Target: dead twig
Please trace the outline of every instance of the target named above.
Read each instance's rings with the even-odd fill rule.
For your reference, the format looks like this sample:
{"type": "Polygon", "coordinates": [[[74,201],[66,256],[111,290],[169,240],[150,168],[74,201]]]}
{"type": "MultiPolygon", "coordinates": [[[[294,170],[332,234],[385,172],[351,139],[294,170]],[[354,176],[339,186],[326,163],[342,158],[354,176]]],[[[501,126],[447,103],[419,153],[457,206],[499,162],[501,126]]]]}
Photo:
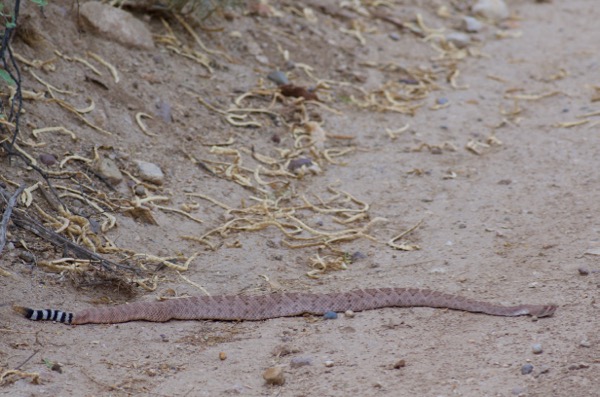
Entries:
{"type": "Polygon", "coordinates": [[[395,249],[406,251],[417,250],[421,248],[415,244],[396,244],[396,240],[397,241],[401,239],[415,230],[423,223],[424,219],[422,219],[411,227],[398,235],[392,238],[388,241],[387,245],[395,249]]]}
{"type": "MultiPolygon", "coordinates": [[[[21,194],[25,188],[25,184],[21,184],[14,194],[8,199],[7,204],[0,223],[0,255],[4,248],[6,243],[7,231],[8,224],[14,207],[18,198],[21,194]]],[[[2,195],[4,199],[4,191],[2,195]]]]}
{"type": "Polygon", "coordinates": [[[20,364],[14,368],[14,370],[18,370],[22,367],[34,357],[39,351],[37,350],[35,350],[29,357],[20,364]]]}
{"type": "Polygon", "coordinates": [[[24,212],[16,211],[13,215],[13,224],[30,232],[58,247],[64,248],[65,252],[71,251],[76,257],[90,260],[101,265],[108,270],[114,270],[118,269],[132,271],[136,271],[136,269],[130,266],[121,264],[108,260],[93,252],[48,229],[27,216],[24,212]]]}
{"type": "MultiPolygon", "coordinates": [[[[26,230],[62,249],[66,252],[71,251],[76,257],[86,259],[99,264],[107,270],[114,270],[118,269],[130,271],[138,273],[137,269],[130,266],[117,263],[109,260],[73,242],[59,234],[45,227],[32,219],[23,211],[17,209],[12,215],[13,222],[16,226],[26,230]]],[[[0,193],[6,200],[9,194],[0,188],[0,193]]]]}

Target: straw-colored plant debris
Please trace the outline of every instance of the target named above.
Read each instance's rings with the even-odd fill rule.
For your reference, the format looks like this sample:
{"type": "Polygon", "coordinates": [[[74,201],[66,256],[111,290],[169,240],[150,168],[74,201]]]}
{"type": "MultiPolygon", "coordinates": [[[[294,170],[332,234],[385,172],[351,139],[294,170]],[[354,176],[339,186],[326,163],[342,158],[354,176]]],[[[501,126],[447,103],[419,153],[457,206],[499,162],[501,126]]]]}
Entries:
{"type": "Polygon", "coordinates": [[[30,379],[31,383],[36,385],[41,383],[39,373],[35,372],[27,372],[16,369],[10,369],[6,370],[0,374],[0,385],[4,385],[15,382],[20,379],[30,379]]]}
{"type": "MultiPolygon", "coordinates": [[[[242,187],[247,194],[240,204],[225,203],[207,194],[187,193],[185,204],[171,205],[178,192],[176,184],[167,187],[148,182],[120,160],[111,161],[118,178],[114,184],[101,170],[109,156],[98,152],[117,148],[93,145],[93,157],[73,148],[46,168],[46,177],[61,178],[60,182],[31,182],[21,195],[21,204],[42,222],[48,233],[57,235],[97,256],[78,257],[73,252],[58,260],[47,259],[37,263],[53,272],[79,274],[97,269],[99,255],[108,255],[141,271],[164,267],[180,272],[188,270],[199,253],[166,256],[119,247],[112,239],[120,215],[128,216],[143,224],[160,227],[161,215],[194,222],[204,232],[181,236],[216,250],[221,244],[242,245],[240,241],[225,241],[231,235],[273,228],[282,234],[281,244],[291,249],[309,248],[316,250],[309,261],[309,277],[317,277],[327,271],[345,269],[351,261],[342,244],[365,238],[383,244],[374,237],[374,228],[387,219],[371,217],[368,204],[340,187],[314,187],[312,195],[297,192],[298,186],[327,171],[351,163],[351,154],[359,149],[354,136],[332,130],[331,123],[318,113],[342,115],[335,102],[342,90],[353,106],[372,111],[414,115],[420,108],[429,106],[427,100],[431,94],[445,86],[461,90],[459,61],[478,54],[473,48],[458,48],[444,38],[445,27],[433,27],[418,13],[412,21],[400,23],[379,13],[392,3],[351,1],[341,4],[358,15],[338,30],[341,36],[348,35],[361,46],[369,45],[370,35],[377,32],[377,19],[402,27],[429,45],[437,66],[407,67],[397,64],[368,61],[361,65],[376,69],[387,77],[380,87],[369,91],[354,83],[324,78],[326,72],[304,60],[295,60],[285,41],[275,43],[284,62],[293,62],[295,69],[280,83],[273,84],[261,78],[251,87],[226,100],[216,101],[213,96],[187,87],[183,91],[200,110],[221,118],[229,129],[225,136],[181,149],[191,164],[217,177],[242,187]],[[239,135],[248,129],[265,129],[274,125],[280,127],[281,144],[272,148],[250,144],[239,135]],[[197,211],[215,205],[223,211],[221,224],[205,226],[197,211]],[[122,180],[126,181],[130,196],[115,188],[122,180]]],[[[34,89],[23,91],[23,99],[54,105],[79,121],[112,143],[121,138],[96,123],[96,102],[75,92],[72,84],[54,83],[52,75],[66,65],[84,70],[87,79],[108,90],[107,77],[117,86],[124,74],[109,59],[92,52],[74,54],[55,51],[52,60],[20,60],[28,66],[34,89]]],[[[176,13],[161,20],[163,31],[154,36],[154,42],[173,58],[182,57],[201,65],[202,77],[211,77],[233,57],[206,44],[187,19],[176,13]]],[[[50,138],[86,142],[86,130],[54,124],[31,127],[31,135],[20,134],[13,147],[34,168],[40,163],[30,150],[50,145],[50,138]]],[[[148,110],[136,108],[132,116],[142,133],[157,142],[164,136],[144,123],[154,117],[148,110]]],[[[313,8],[285,5],[281,11],[274,6],[267,7],[267,15],[281,15],[285,12],[296,12],[310,23],[320,23],[313,8]]],[[[411,230],[388,241],[390,247],[403,250],[419,249],[418,245],[402,240],[411,230]]],[[[154,290],[159,280],[144,273],[130,279],[143,288],[154,290]]],[[[433,152],[456,149],[450,142],[439,145],[423,144],[416,149],[433,152]]],[[[391,139],[396,139],[411,127],[407,125],[385,130],[391,139]]],[[[478,154],[491,143],[469,142],[468,149],[478,154]]],[[[450,105],[444,102],[429,108],[440,109],[450,105]]],[[[1,121],[14,130],[14,125],[1,121]]]]}
{"type": "Polygon", "coordinates": [[[570,128],[588,124],[588,128],[592,128],[600,124],[600,119],[593,119],[596,117],[600,116],[600,111],[593,111],[587,113],[576,116],[577,120],[570,121],[564,122],[560,122],[554,125],[555,127],[560,128],[570,128]]]}
{"type": "MultiPolygon", "coordinates": [[[[181,255],[164,258],[151,254],[118,247],[106,234],[117,225],[117,218],[113,213],[129,214],[149,223],[156,223],[153,213],[155,209],[183,214],[199,222],[201,221],[180,210],[164,206],[152,206],[155,201],[169,201],[169,196],[149,196],[142,198],[136,196],[132,199],[116,199],[97,189],[74,179],[75,174],[68,179],[79,187],[77,189],[60,184],[53,184],[54,195],[47,192],[40,182],[35,183],[24,189],[19,199],[23,207],[31,207],[42,221],[44,226],[29,223],[28,230],[37,229],[39,233],[58,245],[63,237],[72,242],[71,248],[81,247],[80,252],[86,251],[97,258],[103,254],[120,256],[129,269],[149,270],[149,265],[154,264],[180,271],[186,271],[198,253],[185,257],[181,255]],[[78,211],[96,216],[85,216],[74,213],[63,204],[66,200],[77,200],[80,204],[78,211]],[[46,205],[34,194],[40,192],[42,198],[46,199],[46,205]],[[42,209],[49,205],[49,209],[42,209]]],[[[82,259],[68,256],[54,260],[39,260],[36,264],[52,272],[74,274],[83,274],[98,268],[98,259],[82,259]]],[[[152,288],[143,279],[133,277],[131,281],[145,288],[152,288]]],[[[69,158],[93,164],[94,159],[74,155],[69,158]]],[[[3,177],[8,184],[15,186],[17,184],[3,177]]],[[[98,152],[95,148],[95,159],[99,158],[98,152]]]]}
{"type": "Polygon", "coordinates": [[[175,14],[176,19],[188,34],[192,36],[195,42],[201,50],[197,50],[188,46],[182,39],[178,37],[171,25],[163,18],[162,22],[167,34],[155,36],[155,41],[159,44],[163,45],[169,50],[178,55],[192,60],[203,66],[205,68],[209,75],[213,74],[213,69],[211,65],[211,57],[207,54],[216,55],[220,55],[226,58],[228,57],[225,53],[207,48],[200,38],[183,18],[175,14]]]}
{"type": "Polygon", "coordinates": [[[340,243],[352,241],[361,238],[366,238],[376,241],[369,233],[375,224],[386,221],[382,218],[368,219],[369,205],[361,201],[347,192],[333,187],[328,187],[331,197],[324,199],[317,196],[311,200],[304,195],[295,199],[287,197],[274,200],[251,197],[256,204],[241,208],[236,208],[203,194],[189,193],[189,197],[197,197],[208,201],[224,209],[223,218],[228,220],[220,226],[214,228],[199,236],[187,235],[181,237],[185,239],[196,241],[215,249],[221,244],[221,240],[235,233],[260,231],[272,227],[279,230],[284,237],[280,244],[292,249],[314,247],[326,250],[332,254],[317,260],[310,266],[315,267],[310,273],[311,277],[321,271],[344,268],[339,261],[348,261],[344,251],[336,245],[340,243]],[[311,225],[308,219],[318,216],[323,225],[311,225]],[[339,264],[334,266],[334,262],[339,264]]]}
{"type": "Polygon", "coordinates": [[[413,226],[401,233],[396,236],[391,238],[386,244],[391,247],[398,250],[407,251],[411,251],[418,250],[421,248],[416,244],[409,243],[405,242],[397,243],[411,233],[420,227],[423,222],[423,218],[413,226]]]}

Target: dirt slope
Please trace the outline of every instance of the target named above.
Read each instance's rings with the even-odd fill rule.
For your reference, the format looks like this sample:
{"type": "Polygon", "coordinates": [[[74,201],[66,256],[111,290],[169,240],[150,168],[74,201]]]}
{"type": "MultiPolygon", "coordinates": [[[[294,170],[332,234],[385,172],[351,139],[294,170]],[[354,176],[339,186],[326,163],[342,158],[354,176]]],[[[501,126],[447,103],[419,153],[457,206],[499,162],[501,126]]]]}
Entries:
{"type": "MultiPolygon", "coordinates": [[[[85,118],[113,135],[101,133],[51,101],[26,101],[21,139],[35,143],[31,129],[61,125],[77,134],[77,141],[64,134],[43,135],[44,147],[21,146],[35,157],[49,152],[61,160],[70,155],[94,158],[93,147],[123,170],[138,176],[136,159],[159,164],[165,175],[163,185],[137,184],[128,176],[112,191],[78,161],[69,161],[65,170],[83,172],[90,178],[52,181],[116,206],[107,210],[116,217],[117,226],[97,235],[133,252],[171,258],[178,265],[197,252],[188,270],[179,272],[145,258],[127,256],[124,252],[104,255],[113,260],[146,267],[147,272],[133,277],[135,297],[88,269],[84,278],[32,265],[19,240],[24,239],[39,262],[61,259],[62,251],[12,226],[11,245],[0,256],[0,267],[11,274],[1,277],[0,369],[4,374],[0,394],[14,396],[213,396],[217,395],[280,396],[596,396],[600,374],[600,339],[598,335],[598,256],[584,253],[600,246],[598,121],[597,86],[600,7],[593,0],[539,2],[522,0],[508,1],[512,17],[496,26],[486,23],[463,52],[446,46],[438,37],[459,28],[462,15],[469,15],[468,1],[393,1],[394,7],[339,8],[336,2],[275,2],[255,15],[245,15],[252,7],[234,10],[231,19],[217,21],[222,31],[194,28],[209,52],[201,48],[176,20],[168,20],[178,44],[156,14],[136,14],[154,34],[156,50],[129,49],[78,27],[69,1],[51,1],[43,18],[35,8],[27,11],[46,40],[44,46],[28,45],[18,37],[12,47],[26,59],[50,59],[58,48],[64,55],[83,57],[104,73],[98,77],[86,65],[57,57],[54,71],[34,70],[37,75],[54,86],[75,94],[58,96],[79,108],[96,103],[85,118]],[[9,303],[76,310],[92,305],[154,299],[162,295],[203,294],[198,285],[213,295],[272,292],[278,290],[323,292],[382,286],[423,287],[506,304],[555,302],[561,308],[548,319],[504,318],[426,308],[377,310],[329,321],[307,317],[240,323],[205,322],[135,323],[75,327],[26,321],[11,312],[9,303]],[[275,227],[258,227],[266,220],[298,224],[281,208],[295,208],[295,218],[305,226],[302,237],[316,237],[308,228],[327,231],[362,228],[378,218],[365,232],[371,236],[331,244],[331,249],[288,247],[302,243],[275,227]],[[274,95],[279,90],[266,76],[275,69],[285,71],[294,85],[318,88],[319,103],[274,95]],[[257,231],[231,230],[210,235],[207,244],[184,239],[182,235],[198,237],[237,218],[252,219],[238,224],[257,231]],[[286,380],[283,386],[264,385],[263,370],[282,365],[286,380]],[[237,109],[268,109],[270,113],[233,112],[249,116],[228,121],[225,110],[236,107],[235,99],[248,91],[254,95],[241,100],[237,109]],[[310,158],[321,170],[293,176],[288,161],[310,158]],[[149,201],[133,218],[124,211],[140,197],[167,196],[171,201],[149,201]],[[85,55],[90,50],[117,68],[121,80],[116,84],[105,66],[85,55]],[[398,242],[414,250],[395,250],[385,242],[416,225],[416,229],[398,242]],[[306,206],[301,197],[324,209],[337,190],[341,195],[328,206],[356,211],[325,212],[306,206]],[[154,206],[180,207],[203,223],[154,206]],[[140,111],[155,117],[142,119],[152,136],[143,132],[134,119],[140,111]],[[177,54],[166,46],[202,53],[195,60],[177,54]],[[5,371],[17,368],[27,373],[39,373],[39,382],[5,371]],[[330,266],[324,273],[312,267],[318,255],[330,266]],[[189,193],[202,194],[225,204],[229,210],[189,193]],[[252,119],[259,127],[235,126],[252,119]],[[521,374],[526,363],[534,366],[531,374],[521,374]],[[157,287],[150,292],[136,285],[143,284],[157,287]],[[191,156],[212,170],[191,162],[191,156]],[[351,221],[340,225],[335,216],[351,221]],[[537,343],[544,351],[533,354],[537,343]]],[[[42,178],[2,153],[0,175],[5,180],[31,185],[42,178]]],[[[65,202],[99,224],[108,220],[80,199],[65,197],[65,202]]],[[[25,71],[23,88],[48,93],[46,88],[25,71]]],[[[38,190],[33,201],[58,218],[38,190]]]]}

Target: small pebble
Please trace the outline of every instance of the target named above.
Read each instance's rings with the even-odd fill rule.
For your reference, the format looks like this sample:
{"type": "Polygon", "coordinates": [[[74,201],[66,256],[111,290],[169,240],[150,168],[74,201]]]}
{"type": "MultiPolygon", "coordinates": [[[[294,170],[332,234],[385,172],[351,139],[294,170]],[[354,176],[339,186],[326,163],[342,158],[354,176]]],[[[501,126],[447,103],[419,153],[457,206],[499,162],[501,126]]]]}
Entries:
{"type": "Polygon", "coordinates": [[[270,367],[265,370],[262,375],[264,379],[267,384],[276,385],[282,385],[285,383],[285,379],[282,367],[270,367]]]}
{"type": "Polygon", "coordinates": [[[347,310],[346,312],[345,310],[345,314],[344,312],[345,317],[350,318],[354,318],[356,313],[351,310],[347,310]]]}
{"type": "Polygon", "coordinates": [[[527,392],[525,391],[528,390],[524,387],[519,386],[515,387],[511,390],[511,392],[512,394],[518,396],[523,394],[527,392]]]}
{"type": "Polygon", "coordinates": [[[536,343],[532,345],[532,352],[535,354],[541,354],[543,351],[542,345],[540,343],[536,343]]]}
{"type": "Polygon", "coordinates": [[[579,274],[582,275],[589,275],[590,271],[586,266],[580,266],[578,269],[579,274]]]}
{"type": "Polygon", "coordinates": [[[394,32],[393,32],[389,34],[390,39],[394,40],[392,41],[396,41],[400,40],[400,35],[398,33],[394,32]]]}
{"type": "Polygon", "coordinates": [[[164,174],[160,167],[156,164],[144,161],[138,160],[136,162],[138,169],[139,176],[144,180],[155,184],[162,185],[164,181],[164,174]]]}
{"type": "Polygon", "coordinates": [[[465,16],[463,19],[463,29],[468,32],[473,33],[479,32],[483,27],[483,25],[480,21],[475,18],[469,16],[465,16]]]}
{"type": "Polygon", "coordinates": [[[436,104],[439,105],[443,105],[449,102],[448,101],[448,100],[449,99],[441,97],[443,98],[439,98],[436,100],[436,104]]]}
{"type": "Polygon", "coordinates": [[[134,188],[134,193],[137,197],[138,196],[142,197],[146,195],[146,190],[144,186],[142,185],[136,185],[134,188]]]}
{"type": "Polygon", "coordinates": [[[271,71],[267,76],[267,78],[275,83],[275,84],[280,85],[285,85],[289,84],[289,80],[285,73],[284,73],[280,71],[271,71]]]}
{"type": "Polygon", "coordinates": [[[227,354],[223,351],[219,353],[219,358],[222,362],[223,361],[227,359],[227,354]]]}
{"type": "Polygon", "coordinates": [[[292,172],[304,166],[310,167],[313,164],[310,158],[298,158],[290,161],[287,168],[292,172]]]}
{"type": "Polygon", "coordinates": [[[394,369],[398,369],[403,368],[406,366],[406,361],[404,359],[400,359],[402,360],[397,361],[393,366],[394,369]]]}
{"type": "Polygon", "coordinates": [[[503,0],[479,0],[472,8],[473,13],[477,15],[492,21],[499,21],[508,18],[509,14],[508,8],[506,4],[503,0]]]}
{"type": "Polygon", "coordinates": [[[291,359],[290,363],[290,367],[293,368],[297,368],[299,367],[312,365],[312,358],[308,357],[295,357],[291,359]]]}
{"type": "Polygon", "coordinates": [[[62,364],[55,362],[53,364],[52,362],[51,370],[62,374],[63,373],[62,368],[62,364]]]}
{"type": "Polygon", "coordinates": [[[452,32],[446,35],[446,41],[452,43],[456,48],[460,49],[465,48],[469,45],[471,41],[471,37],[468,34],[460,32],[452,32]]]}
{"type": "Polygon", "coordinates": [[[101,158],[98,162],[94,164],[95,171],[113,185],[117,185],[123,180],[123,176],[116,163],[112,160],[108,158],[101,158]]]}
{"type": "Polygon", "coordinates": [[[328,367],[329,368],[334,366],[334,361],[332,360],[326,360],[324,363],[325,367],[328,367]]]}
{"type": "Polygon", "coordinates": [[[35,257],[31,252],[27,251],[20,251],[18,255],[20,259],[21,259],[27,263],[32,263],[35,261],[35,257]]]}
{"type": "Polygon", "coordinates": [[[39,155],[39,158],[40,162],[49,167],[57,163],[57,160],[55,156],[51,154],[45,153],[43,153],[39,155]]]}
{"type": "Polygon", "coordinates": [[[255,55],[255,59],[260,63],[265,65],[269,63],[269,58],[263,55],[255,55]]]}
{"type": "Polygon", "coordinates": [[[534,368],[532,364],[526,364],[521,367],[521,373],[522,375],[526,375],[532,373],[534,368]]]}
{"type": "Polygon", "coordinates": [[[360,251],[355,251],[351,256],[351,258],[350,258],[353,263],[363,259],[367,258],[367,255],[366,255],[360,251]]]}
{"type": "Polygon", "coordinates": [[[159,99],[155,105],[156,109],[156,113],[163,121],[167,123],[171,123],[172,121],[172,114],[171,107],[170,103],[161,99],[159,99]]]}
{"type": "Polygon", "coordinates": [[[324,319],[327,320],[333,320],[338,318],[338,314],[336,312],[332,311],[327,311],[323,316],[324,319]]]}
{"type": "Polygon", "coordinates": [[[584,339],[580,341],[579,345],[582,347],[588,348],[591,347],[591,344],[589,340],[585,339],[584,339]]]}
{"type": "Polygon", "coordinates": [[[169,342],[169,337],[168,339],[167,335],[163,334],[158,335],[160,336],[162,342],[169,342]]]}

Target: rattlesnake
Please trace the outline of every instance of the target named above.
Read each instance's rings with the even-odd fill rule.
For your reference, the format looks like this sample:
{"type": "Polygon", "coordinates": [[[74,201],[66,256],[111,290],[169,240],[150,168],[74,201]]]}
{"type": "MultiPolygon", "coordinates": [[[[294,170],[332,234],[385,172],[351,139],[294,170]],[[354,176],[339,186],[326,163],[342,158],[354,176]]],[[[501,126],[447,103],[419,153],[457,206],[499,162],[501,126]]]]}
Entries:
{"type": "Polygon", "coordinates": [[[425,307],[444,308],[482,313],[498,316],[516,316],[527,315],[539,317],[553,316],[557,305],[530,305],[504,306],[425,289],[401,288],[381,288],[375,289],[354,290],[349,292],[317,294],[309,293],[277,293],[264,295],[201,296],[150,302],[141,302],[101,308],[90,308],[74,313],[65,312],[60,310],[37,310],[16,306],[15,310],[31,320],[50,320],[68,324],[105,323],[118,323],[141,320],[163,322],[174,319],[181,320],[219,320],[226,321],[249,320],[262,320],[280,317],[297,316],[304,314],[323,314],[330,311],[336,312],[369,310],[387,307],[425,307]]]}

